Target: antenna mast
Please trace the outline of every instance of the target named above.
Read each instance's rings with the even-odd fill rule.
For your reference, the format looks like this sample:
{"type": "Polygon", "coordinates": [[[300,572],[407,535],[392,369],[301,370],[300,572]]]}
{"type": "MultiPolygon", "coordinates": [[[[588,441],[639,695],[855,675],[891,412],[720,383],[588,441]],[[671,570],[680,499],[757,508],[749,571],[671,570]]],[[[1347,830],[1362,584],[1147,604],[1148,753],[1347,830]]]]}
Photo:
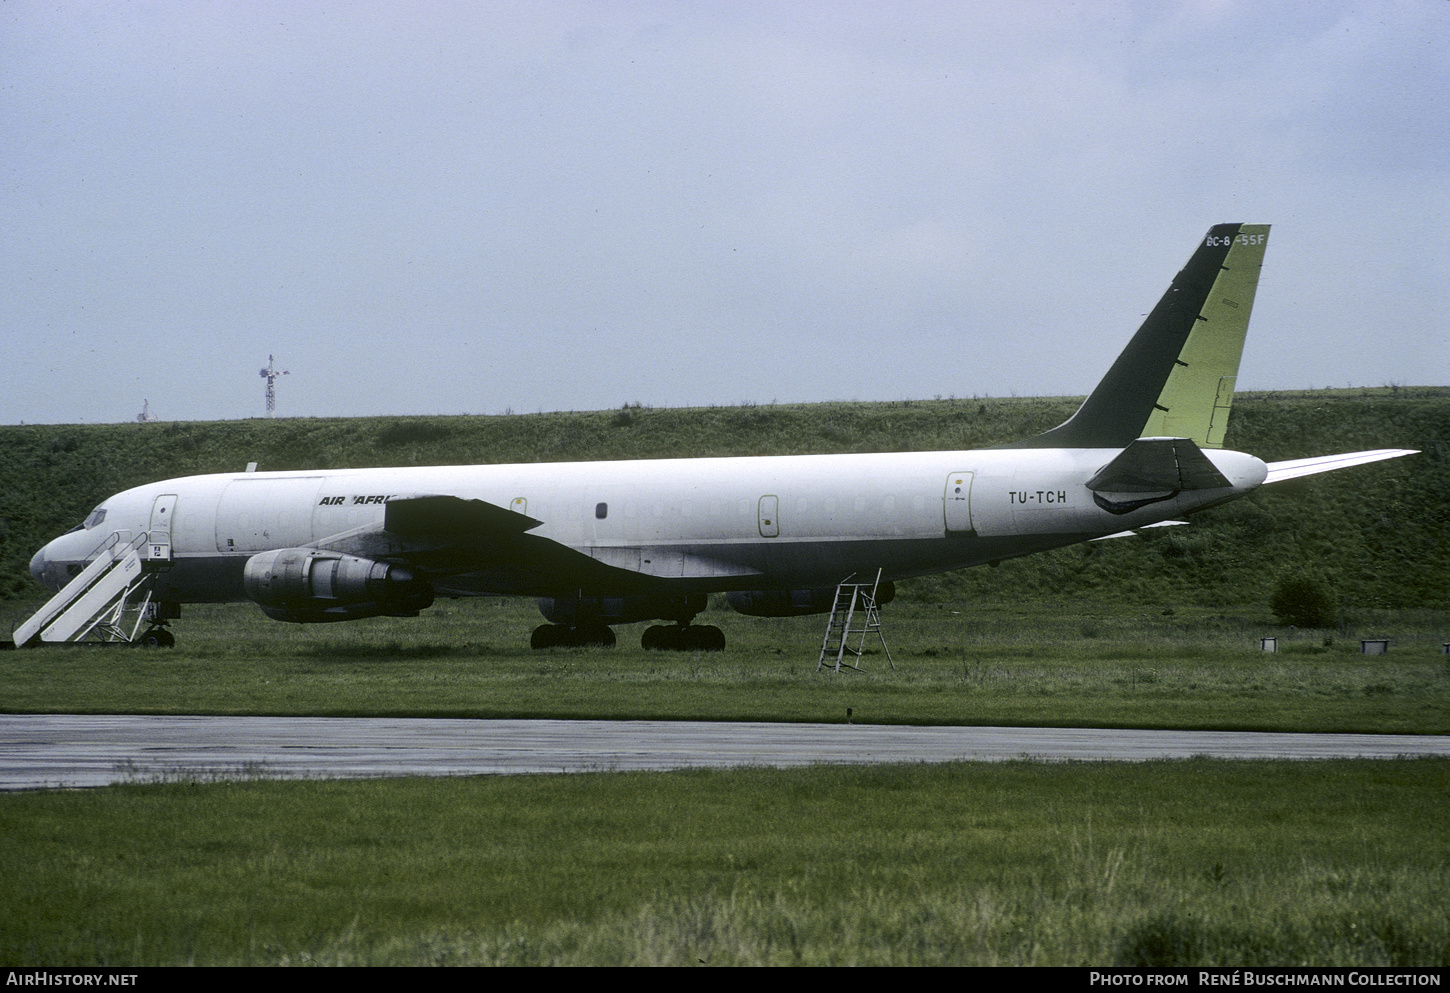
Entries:
{"type": "Polygon", "coordinates": [[[266,396],[266,417],[273,417],[275,413],[275,391],[274,380],[280,376],[289,374],[286,370],[278,372],[274,368],[274,357],[269,353],[269,365],[260,370],[260,377],[267,379],[266,396]]]}

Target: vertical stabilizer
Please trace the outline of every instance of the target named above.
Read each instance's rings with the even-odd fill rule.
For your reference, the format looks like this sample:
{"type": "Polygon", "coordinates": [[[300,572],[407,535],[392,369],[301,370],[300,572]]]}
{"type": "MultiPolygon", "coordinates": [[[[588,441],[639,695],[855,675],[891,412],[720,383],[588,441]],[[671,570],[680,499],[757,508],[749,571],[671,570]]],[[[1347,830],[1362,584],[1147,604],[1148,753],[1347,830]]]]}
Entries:
{"type": "Polygon", "coordinates": [[[1141,437],[1187,437],[1203,448],[1222,448],[1237,373],[1268,236],[1269,225],[1223,224],[1212,228],[1098,386],[1068,422],[1040,435],[1001,448],[1122,448],[1141,437]]]}

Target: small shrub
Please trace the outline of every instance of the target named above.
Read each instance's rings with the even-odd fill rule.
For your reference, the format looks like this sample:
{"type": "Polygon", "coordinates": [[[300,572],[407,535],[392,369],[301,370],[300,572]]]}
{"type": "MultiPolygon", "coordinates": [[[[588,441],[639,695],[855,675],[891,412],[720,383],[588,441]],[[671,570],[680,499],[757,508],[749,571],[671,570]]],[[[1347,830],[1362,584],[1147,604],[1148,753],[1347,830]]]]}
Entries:
{"type": "Polygon", "coordinates": [[[1332,588],[1327,581],[1319,577],[1303,574],[1296,574],[1281,579],[1274,592],[1270,602],[1271,609],[1281,624],[1290,624],[1302,627],[1330,627],[1337,623],[1339,613],[1337,599],[1332,588]]]}
{"type": "Polygon", "coordinates": [[[397,420],[378,431],[376,443],[380,446],[389,446],[435,442],[447,437],[453,433],[452,428],[445,424],[424,420],[397,420]]]}
{"type": "Polygon", "coordinates": [[[1182,966],[1202,961],[1206,948],[1201,926],[1191,915],[1185,916],[1173,911],[1167,911],[1136,922],[1127,929],[1119,943],[1117,965],[1148,967],[1182,966]]]}

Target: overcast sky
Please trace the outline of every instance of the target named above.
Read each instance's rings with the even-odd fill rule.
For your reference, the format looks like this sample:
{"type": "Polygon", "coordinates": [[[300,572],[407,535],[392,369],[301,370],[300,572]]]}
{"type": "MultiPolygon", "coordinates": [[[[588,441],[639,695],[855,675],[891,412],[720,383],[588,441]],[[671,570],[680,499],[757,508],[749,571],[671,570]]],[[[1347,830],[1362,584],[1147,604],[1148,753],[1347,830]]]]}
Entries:
{"type": "Polygon", "coordinates": [[[162,421],[262,417],[268,353],[277,356],[277,416],[497,413],[655,406],[1087,393],[1213,222],[1273,224],[1239,388],[1450,384],[1450,4],[1443,0],[1110,2],[454,2],[0,2],[0,340],[8,379],[0,397],[0,424],[133,420],[145,399],[162,421]]]}

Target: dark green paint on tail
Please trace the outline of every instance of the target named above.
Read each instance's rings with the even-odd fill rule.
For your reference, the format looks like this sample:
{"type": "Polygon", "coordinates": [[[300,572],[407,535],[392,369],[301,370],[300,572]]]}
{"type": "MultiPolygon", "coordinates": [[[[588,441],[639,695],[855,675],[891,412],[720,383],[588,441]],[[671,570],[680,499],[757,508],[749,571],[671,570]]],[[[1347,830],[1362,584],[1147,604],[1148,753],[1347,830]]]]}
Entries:
{"type": "Polygon", "coordinates": [[[1070,419],[1041,435],[997,447],[1009,449],[1036,448],[1123,448],[1142,436],[1188,437],[1202,447],[1221,447],[1234,385],[1268,231],[1267,225],[1220,224],[1211,229],[1098,386],[1070,419]]]}

